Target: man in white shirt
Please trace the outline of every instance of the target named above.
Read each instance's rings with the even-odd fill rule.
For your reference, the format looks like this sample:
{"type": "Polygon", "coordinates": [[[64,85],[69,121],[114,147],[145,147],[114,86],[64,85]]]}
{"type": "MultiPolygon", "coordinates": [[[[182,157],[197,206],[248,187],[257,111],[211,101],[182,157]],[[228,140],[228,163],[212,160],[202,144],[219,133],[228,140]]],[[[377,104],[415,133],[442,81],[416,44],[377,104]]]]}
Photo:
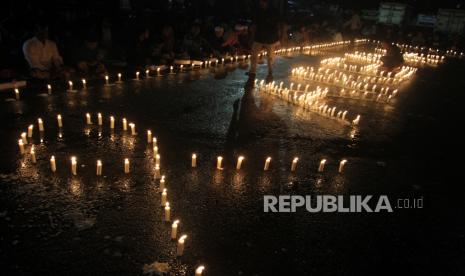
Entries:
{"type": "Polygon", "coordinates": [[[30,67],[32,77],[42,79],[47,79],[52,78],[62,71],[63,60],[59,53],[55,42],[48,39],[48,26],[39,23],[35,28],[35,36],[28,40],[23,45],[23,54],[30,67]]]}

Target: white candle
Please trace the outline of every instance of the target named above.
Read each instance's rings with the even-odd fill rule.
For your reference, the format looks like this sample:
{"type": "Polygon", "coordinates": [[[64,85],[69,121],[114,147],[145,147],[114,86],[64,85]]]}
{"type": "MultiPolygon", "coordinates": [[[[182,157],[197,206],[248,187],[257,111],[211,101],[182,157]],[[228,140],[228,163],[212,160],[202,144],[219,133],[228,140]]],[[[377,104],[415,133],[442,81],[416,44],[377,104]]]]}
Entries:
{"type": "Polygon", "coordinates": [[[20,94],[19,89],[15,88],[14,90],[15,92],[15,96],[16,100],[20,100],[20,94]]]}
{"type": "Polygon", "coordinates": [[[91,115],[88,113],[86,113],[86,121],[88,125],[92,124],[91,115]]]}
{"type": "Polygon", "coordinates": [[[166,188],[164,189],[163,190],[161,197],[161,206],[165,206],[167,202],[167,190],[166,188]]]}
{"type": "Polygon", "coordinates": [[[88,88],[86,86],[86,80],[84,79],[80,80],[82,81],[82,85],[84,89],[88,88]]]}
{"type": "Polygon", "coordinates": [[[97,160],[96,165],[96,174],[97,176],[101,176],[102,174],[102,164],[101,160],[97,160]]]}
{"type": "Polygon", "coordinates": [[[342,118],[340,119],[345,120],[346,114],[347,116],[347,111],[344,111],[342,114],[342,118]]]}
{"type": "Polygon", "coordinates": [[[19,139],[18,142],[20,153],[23,155],[25,153],[24,144],[22,139],[19,139]]]}
{"type": "Polygon", "coordinates": [[[173,66],[170,66],[170,73],[173,74],[173,66]]]}
{"type": "Polygon", "coordinates": [[[241,169],[242,161],[243,163],[244,158],[243,156],[239,156],[237,162],[236,169],[239,170],[241,169]]]}
{"type": "Polygon", "coordinates": [[[160,175],[160,169],[159,165],[155,165],[155,178],[158,179],[160,175]]]}
{"type": "Polygon", "coordinates": [[[178,256],[182,256],[184,251],[184,248],[185,240],[187,237],[187,235],[184,235],[180,237],[177,244],[177,250],[176,255],[178,256]]]}
{"type": "Polygon", "coordinates": [[[131,129],[131,133],[132,135],[136,135],[135,128],[135,124],[133,123],[129,123],[129,125],[131,129]]]}
{"type": "Polygon", "coordinates": [[[122,121],[123,126],[123,130],[126,131],[127,129],[127,122],[126,118],[123,118],[122,121]]]}
{"type": "Polygon", "coordinates": [[[326,162],[326,159],[322,159],[320,162],[318,170],[318,172],[322,172],[324,171],[324,167],[326,162]]]}
{"type": "Polygon", "coordinates": [[[193,154],[192,155],[191,167],[193,167],[193,168],[197,166],[196,163],[197,157],[195,153],[193,154]]]}
{"type": "Polygon", "coordinates": [[[163,175],[160,180],[160,188],[161,190],[165,190],[165,175],[163,175]]]}
{"type": "Polygon", "coordinates": [[[153,148],[154,154],[155,159],[156,157],[156,156],[158,153],[158,148],[159,147],[155,146],[153,148]]]}
{"type": "Polygon", "coordinates": [[[52,90],[52,86],[49,84],[47,84],[48,94],[51,94],[52,90]]]}
{"type": "Polygon", "coordinates": [[[218,170],[222,170],[223,169],[222,166],[222,162],[223,158],[220,156],[218,156],[217,159],[217,168],[218,170]]]}
{"type": "Polygon", "coordinates": [[[109,85],[109,76],[107,75],[106,74],[105,79],[106,85],[109,85]]]}
{"type": "Polygon", "coordinates": [[[72,81],[68,81],[69,87],[69,91],[72,91],[73,89],[73,82],[72,81]]]}
{"type": "Polygon", "coordinates": [[[198,266],[195,271],[195,276],[202,276],[203,274],[203,272],[205,268],[202,264],[202,266],[198,266]]]}
{"type": "Polygon", "coordinates": [[[160,68],[157,68],[157,76],[160,76],[160,68]]]}
{"type": "Polygon", "coordinates": [[[180,67],[180,71],[184,70],[183,69],[183,65],[181,63],[180,67]]]}
{"type": "Polygon", "coordinates": [[[296,169],[297,163],[299,159],[298,157],[295,157],[292,162],[291,167],[291,171],[295,171],[296,169]]]}
{"type": "Polygon", "coordinates": [[[170,221],[170,207],[169,202],[166,202],[164,210],[165,212],[165,221],[168,222],[170,221]]]}
{"type": "Polygon", "coordinates": [[[110,129],[114,129],[114,126],[115,120],[113,116],[110,116],[110,129]]]}
{"type": "Polygon", "coordinates": [[[269,167],[271,161],[271,157],[267,157],[265,163],[264,167],[264,171],[266,171],[270,168],[269,167]]]}
{"type": "Polygon", "coordinates": [[[33,127],[35,127],[31,124],[32,125],[29,125],[27,134],[28,138],[31,138],[33,134],[33,127]]]}
{"type": "Polygon", "coordinates": [[[41,118],[38,118],[38,123],[39,131],[42,132],[44,131],[44,127],[43,122],[41,118]]]}
{"type": "Polygon", "coordinates": [[[152,134],[151,130],[147,130],[147,142],[149,145],[152,141],[152,134]]]}
{"type": "Polygon", "coordinates": [[[177,232],[179,221],[180,220],[175,220],[172,225],[171,230],[171,239],[175,240],[177,237],[177,232]]]}
{"type": "Polygon", "coordinates": [[[154,146],[157,145],[157,139],[155,136],[152,140],[152,143],[154,146]]]}
{"type": "Polygon", "coordinates": [[[120,73],[118,73],[118,82],[122,82],[122,79],[121,81],[122,74],[120,73]]]}
{"type": "Polygon", "coordinates": [[[344,159],[340,161],[338,172],[341,173],[343,172],[344,167],[347,162],[347,161],[348,160],[344,159]]]}
{"type": "Polygon", "coordinates": [[[21,133],[21,138],[23,142],[24,146],[26,144],[28,144],[27,136],[26,132],[22,132],[24,133],[21,133]]]}
{"type": "Polygon", "coordinates": [[[61,114],[59,114],[58,113],[57,118],[58,127],[61,128],[63,127],[62,118],[61,114]]]}
{"type": "Polygon", "coordinates": [[[32,145],[30,151],[31,156],[31,160],[33,164],[36,164],[37,161],[36,160],[35,150],[34,145],[32,145]]]}
{"type": "Polygon", "coordinates": [[[128,174],[130,171],[130,163],[128,158],[125,158],[124,161],[124,173],[128,174]]]}
{"type": "Polygon", "coordinates": [[[72,156],[74,157],[71,157],[71,171],[73,175],[77,175],[77,162],[76,157],[72,156]]]}
{"type": "Polygon", "coordinates": [[[159,166],[160,166],[160,158],[161,158],[159,154],[156,154],[155,157],[155,164],[159,166]]]}
{"type": "Polygon", "coordinates": [[[103,122],[102,120],[102,116],[101,113],[99,113],[97,114],[98,120],[98,125],[101,126],[102,126],[103,122]]]}
{"type": "Polygon", "coordinates": [[[358,125],[360,120],[360,115],[357,115],[356,119],[355,119],[352,121],[353,125],[358,125]]]}
{"type": "Polygon", "coordinates": [[[146,74],[146,78],[149,78],[150,77],[149,73],[151,72],[147,69],[145,72],[146,74]]]}
{"type": "Polygon", "coordinates": [[[138,70],[136,73],[136,80],[139,80],[139,76],[140,72],[138,70]]]}
{"type": "Polygon", "coordinates": [[[56,172],[56,164],[55,157],[52,155],[50,159],[50,167],[52,172],[56,172]]]}

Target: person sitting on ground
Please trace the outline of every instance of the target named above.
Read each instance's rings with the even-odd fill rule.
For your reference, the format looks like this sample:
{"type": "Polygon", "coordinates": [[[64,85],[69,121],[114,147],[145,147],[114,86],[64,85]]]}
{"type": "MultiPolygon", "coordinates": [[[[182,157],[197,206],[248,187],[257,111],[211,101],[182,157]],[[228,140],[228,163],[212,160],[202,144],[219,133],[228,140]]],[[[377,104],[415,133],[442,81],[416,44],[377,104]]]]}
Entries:
{"type": "Polygon", "coordinates": [[[183,42],[183,46],[184,50],[189,54],[190,59],[195,59],[199,60],[203,58],[206,54],[205,52],[208,47],[208,44],[206,40],[202,37],[200,32],[201,30],[199,25],[197,24],[193,24],[189,32],[185,36],[183,42]]]}
{"type": "Polygon", "coordinates": [[[153,48],[150,39],[150,31],[147,27],[143,27],[138,30],[135,34],[135,39],[131,42],[127,51],[127,58],[129,70],[138,70],[143,69],[147,66],[152,64],[152,60],[153,48]]]}
{"type": "Polygon", "coordinates": [[[388,71],[392,71],[403,64],[404,62],[403,56],[401,51],[399,47],[391,43],[384,41],[382,44],[383,48],[386,50],[386,54],[380,58],[383,64],[383,68],[388,71]]]}
{"type": "Polygon", "coordinates": [[[227,48],[222,46],[225,41],[224,38],[224,28],[220,26],[216,26],[214,29],[214,34],[209,38],[209,42],[210,48],[212,55],[218,58],[223,56],[227,50],[227,48]]]}
{"type": "Polygon", "coordinates": [[[65,72],[63,69],[63,60],[54,41],[48,39],[48,24],[41,22],[36,24],[34,31],[34,37],[33,37],[23,43],[23,54],[30,67],[30,76],[37,79],[49,79],[58,77],[65,72]]]}
{"type": "Polygon", "coordinates": [[[162,27],[161,36],[157,40],[155,44],[154,53],[154,59],[157,64],[170,64],[174,60],[175,56],[175,37],[173,27],[170,25],[166,25],[162,27]]]}
{"type": "Polygon", "coordinates": [[[253,43],[252,38],[251,32],[249,30],[248,26],[244,25],[241,31],[238,36],[239,46],[237,53],[239,54],[243,54],[247,55],[251,53],[251,48],[253,43]]]}
{"type": "Polygon", "coordinates": [[[232,30],[225,35],[225,40],[223,44],[222,45],[223,48],[228,48],[227,52],[231,54],[231,55],[235,54],[240,47],[240,44],[239,37],[244,28],[245,27],[239,24],[235,24],[234,30],[232,30]]]}
{"type": "Polygon", "coordinates": [[[98,46],[99,46],[98,40],[96,35],[89,35],[85,40],[84,44],[79,48],[76,54],[77,62],[77,68],[80,74],[84,75],[88,77],[103,77],[107,72],[105,66],[101,61],[103,56],[98,46]]]}

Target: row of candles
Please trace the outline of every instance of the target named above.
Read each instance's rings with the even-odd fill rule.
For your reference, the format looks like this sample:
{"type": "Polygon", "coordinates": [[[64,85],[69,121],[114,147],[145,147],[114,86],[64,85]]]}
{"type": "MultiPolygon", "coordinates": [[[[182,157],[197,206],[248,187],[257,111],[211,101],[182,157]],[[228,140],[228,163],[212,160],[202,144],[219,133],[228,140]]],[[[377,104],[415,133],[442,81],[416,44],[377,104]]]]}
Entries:
{"type": "Polygon", "coordinates": [[[376,83],[376,78],[371,78],[367,77],[363,78],[360,76],[356,79],[354,79],[355,76],[351,74],[347,74],[336,70],[331,71],[330,69],[323,71],[319,69],[315,71],[312,67],[308,69],[303,67],[301,67],[292,69],[291,76],[302,80],[313,82],[321,83],[346,89],[355,90],[363,92],[367,94],[371,93],[376,94],[390,95],[391,97],[395,96],[399,89],[393,89],[389,86],[384,85],[380,85],[376,83]]]}
{"type": "MultiPolygon", "coordinates": [[[[392,44],[397,46],[404,52],[412,52],[422,54],[420,53],[425,53],[425,52],[429,54],[440,55],[442,54],[451,57],[461,58],[465,56],[465,53],[457,51],[458,50],[450,49],[445,51],[441,49],[428,47],[424,46],[413,45],[405,43],[395,43],[393,42],[392,44]]],[[[369,43],[380,46],[383,42],[379,40],[368,40],[369,43]]]]}
{"type": "MultiPolygon", "coordinates": [[[[444,62],[445,58],[445,55],[429,54],[419,53],[415,52],[403,51],[403,57],[406,63],[413,64],[417,66],[420,65],[437,65],[440,63],[444,62]]],[[[387,51],[385,50],[387,49],[379,48],[375,48],[374,52],[378,54],[385,55],[387,51]]]]}
{"type": "Polygon", "coordinates": [[[319,87],[312,91],[308,91],[308,86],[306,86],[305,90],[300,90],[300,83],[295,91],[292,86],[284,89],[282,81],[279,86],[273,82],[266,84],[263,79],[259,84],[258,91],[270,94],[278,97],[286,101],[309,111],[314,112],[320,115],[337,121],[344,124],[351,124],[355,126],[359,124],[361,116],[357,115],[354,119],[350,121],[347,116],[348,112],[347,110],[338,110],[336,106],[331,107],[323,102],[328,93],[328,88],[323,89],[319,87]]]}

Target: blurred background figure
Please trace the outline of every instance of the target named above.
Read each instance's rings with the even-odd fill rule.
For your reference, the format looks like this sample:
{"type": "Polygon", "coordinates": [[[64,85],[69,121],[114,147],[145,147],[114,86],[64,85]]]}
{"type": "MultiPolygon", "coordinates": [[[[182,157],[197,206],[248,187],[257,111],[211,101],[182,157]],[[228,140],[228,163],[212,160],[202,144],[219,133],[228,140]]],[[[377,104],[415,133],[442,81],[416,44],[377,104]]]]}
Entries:
{"type": "Polygon", "coordinates": [[[77,62],[76,63],[77,69],[80,75],[90,78],[99,78],[105,76],[107,73],[105,65],[102,61],[103,57],[103,52],[100,50],[97,35],[91,34],[88,34],[82,46],[77,50],[76,57],[77,62]]]}
{"type": "Polygon", "coordinates": [[[382,43],[382,47],[386,50],[386,54],[380,58],[383,64],[383,68],[388,71],[392,71],[395,70],[403,64],[404,62],[403,56],[401,51],[398,46],[394,45],[396,44],[388,43],[387,41],[383,41],[382,43]]]}

